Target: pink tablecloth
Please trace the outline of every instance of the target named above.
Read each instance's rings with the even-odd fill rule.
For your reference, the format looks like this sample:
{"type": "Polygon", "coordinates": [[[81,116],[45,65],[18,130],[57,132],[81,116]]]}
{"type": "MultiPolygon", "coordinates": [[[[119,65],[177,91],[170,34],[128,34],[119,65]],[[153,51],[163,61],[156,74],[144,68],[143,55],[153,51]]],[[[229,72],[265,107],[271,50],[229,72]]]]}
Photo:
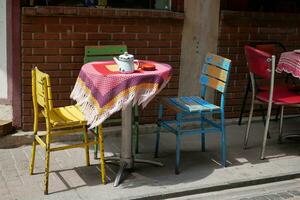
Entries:
{"type": "Polygon", "coordinates": [[[140,61],[144,63],[151,63],[155,65],[156,69],[155,71],[148,71],[138,70],[133,73],[124,74],[119,72],[117,67],[114,61],[105,61],[101,62],[91,62],[86,64],[82,67],[70,97],[75,100],[80,107],[91,128],[98,126],[106,119],[114,113],[120,110],[125,106],[132,102],[133,106],[137,103],[145,107],[150,100],[167,84],[171,77],[171,67],[166,64],[149,61],[140,61]]]}
{"type": "Polygon", "coordinates": [[[297,53],[293,51],[289,52],[285,52],[281,54],[277,67],[276,71],[280,73],[283,71],[288,72],[286,73],[290,73],[295,77],[300,78],[300,53],[297,53]]]}

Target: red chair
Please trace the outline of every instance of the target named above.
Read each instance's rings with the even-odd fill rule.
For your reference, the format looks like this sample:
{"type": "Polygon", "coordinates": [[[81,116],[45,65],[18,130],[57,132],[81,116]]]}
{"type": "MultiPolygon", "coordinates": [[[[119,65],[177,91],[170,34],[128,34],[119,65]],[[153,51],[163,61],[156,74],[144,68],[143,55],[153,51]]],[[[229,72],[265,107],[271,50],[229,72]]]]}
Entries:
{"type": "Polygon", "coordinates": [[[255,103],[263,103],[268,105],[267,112],[266,123],[263,138],[262,149],[260,157],[261,159],[265,159],[265,150],[267,135],[271,114],[272,104],[280,106],[280,127],[279,142],[282,137],[282,132],[283,116],[284,106],[294,106],[300,103],[300,95],[291,90],[287,87],[282,87],[274,85],[275,67],[275,56],[270,54],[246,45],[245,48],[246,59],[248,64],[251,82],[252,88],[253,89],[252,96],[251,105],[247,128],[244,140],[244,146],[246,149],[248,141],[249,134],[253,113],[255,103]],[[270,82],[268,90],[257,90],[259,87],[258,82],[256,82],[255,78],[256,76],[270,82]]]}

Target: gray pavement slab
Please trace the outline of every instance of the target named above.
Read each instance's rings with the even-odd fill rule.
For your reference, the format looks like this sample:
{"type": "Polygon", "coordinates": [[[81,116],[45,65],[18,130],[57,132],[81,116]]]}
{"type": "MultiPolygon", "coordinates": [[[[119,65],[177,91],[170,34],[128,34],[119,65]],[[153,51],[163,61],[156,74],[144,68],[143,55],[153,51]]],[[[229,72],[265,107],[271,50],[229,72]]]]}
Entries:
{"type": "MultiPolygon", "coordinates": [[[[52,153],[50,157],[49,195],[44,196],[42,191],[45,153],[41,147],[37,146],[35,175],[29,176],[29,160],[31,156],[31,148],[32,134],[28,132],[22,132],[0,138],[0,194],[7,199],[134,199],[138,198],[161,199],[197,193],[204,193],[213,191],[284,180],[300,177],[300,149],[299,140],[287,140],[282,144],[277,144],[278,122],[273,121],[270,128],[271,138],[267,141],[266,160],[259,159],[263,129],[261,121],[253,124],[249,141],[249,149],[243,150],[243,138],[246,127],[231,124],[226,126],[228,143],[228,168],[223,168],[220,164],[220,136],[216,134],[207,135],[207,151],[201,153],[200,136],[187,136],[183,138],[181,166],[179,175],[174,175],[175,153],[175,136],[169,133],[161,133],[161,146],[158,160],[164,163],[165,167],[154,167],[149,165],[137,164],[133,173],[129,174],[126,180],[118,187],[113,187],[113,183],[118,167],[111,164],[106,164],[107,175],[110,182],[102,186],[99,168],[99,160],[94,160],[92,146],[90,152],[91,166],[85,166],[84,148],[66,150],[52,153]]],[[[153,159],[155,134],[140,134],[140,153],[135,157],[153,159]]],[[[105,133],[105,155],[108,156],[120,152],[120,138],[118,134],[111,134],[105,133]]],[[[285,130],[297,130],[299,122],[299,118],[285,119],[285,130]]],[[[55,145],[76,142],[60,140],[55,145]]],[[[290,189],[296,193],[299,189],[290,189]]],[[[295,196],[290,191],[288,194],[295,196]]],[[[284,189],[283,193],[289,191],[284,189]]]]}

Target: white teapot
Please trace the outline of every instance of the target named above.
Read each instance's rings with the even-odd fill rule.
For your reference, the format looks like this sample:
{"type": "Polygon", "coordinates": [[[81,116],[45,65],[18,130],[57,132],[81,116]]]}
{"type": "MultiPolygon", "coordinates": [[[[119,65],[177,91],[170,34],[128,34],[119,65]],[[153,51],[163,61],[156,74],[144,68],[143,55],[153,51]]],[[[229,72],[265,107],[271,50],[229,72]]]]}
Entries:
{"type": "Polygon", "coordinates": [[[124,52],[124,54],[120,55],[118,58],[118,59],[115,57],[113,57],[114,60],[117,64],[119,68],[119,71],[122,72],[133,72],[135,69],[134,65],[135,59],[134,61],[134,56],[130,54],[127,53],[129,52],[124,52]]]}

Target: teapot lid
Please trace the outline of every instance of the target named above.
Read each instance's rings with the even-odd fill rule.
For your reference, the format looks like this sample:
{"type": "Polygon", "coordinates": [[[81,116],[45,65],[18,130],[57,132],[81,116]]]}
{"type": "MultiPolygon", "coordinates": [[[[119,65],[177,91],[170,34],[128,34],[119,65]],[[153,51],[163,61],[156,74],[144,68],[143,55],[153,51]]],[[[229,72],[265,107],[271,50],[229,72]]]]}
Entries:
{"type": "Polygon", "coordinates": [[[127,53],[129,52],[123,52],[125,53],[119,56],[119,60],[126,61],[133,60],[134,58],[134,56],[130,54],[127,53]]]}

